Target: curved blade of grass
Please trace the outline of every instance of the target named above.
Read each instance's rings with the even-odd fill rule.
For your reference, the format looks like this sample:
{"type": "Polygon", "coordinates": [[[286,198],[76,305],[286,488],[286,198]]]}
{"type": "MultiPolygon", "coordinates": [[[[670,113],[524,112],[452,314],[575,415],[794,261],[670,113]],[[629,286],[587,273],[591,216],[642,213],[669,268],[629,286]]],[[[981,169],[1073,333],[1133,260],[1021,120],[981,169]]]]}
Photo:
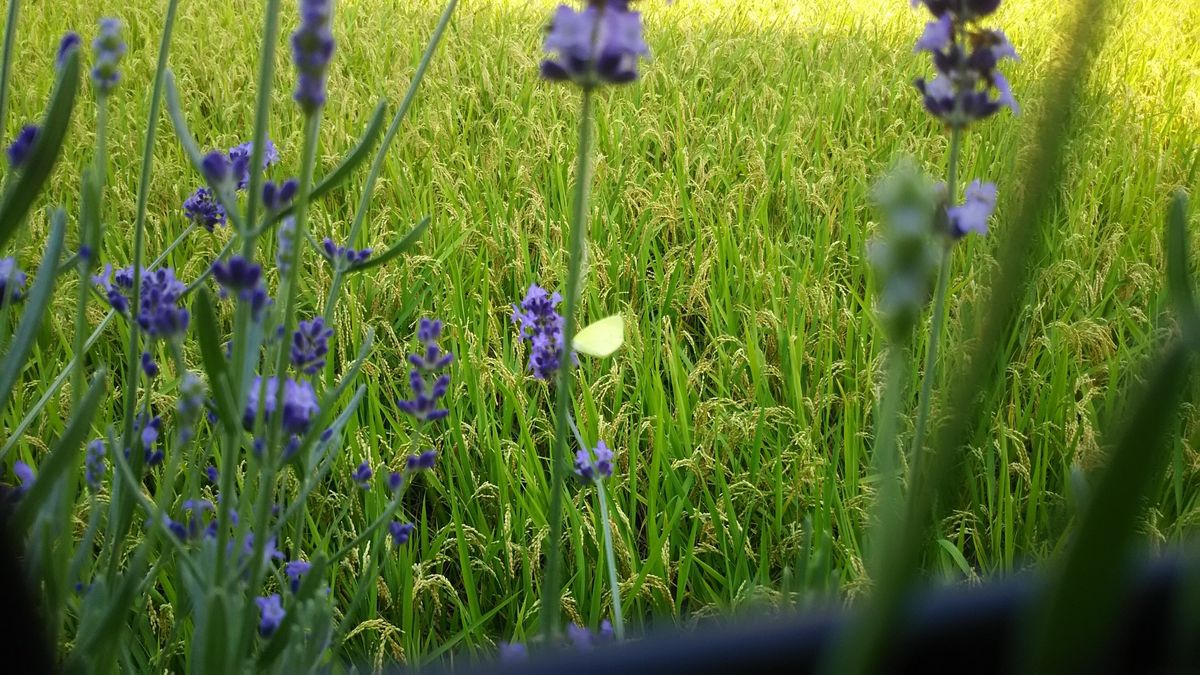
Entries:
{"type": "Polygon", "coordinates": [[[1030,625],[1032,640],[1032,669],[1026,672],[1041,673],[1084,672],[1086,657],[1095,656],[1127,587],[1126,570],[1143,499],[1160,479],[1168,460],[1168,439],[1192,368],[1188,349],[1180,342],[1168,346],[1141,392],[1095,489],[1045,603],[1035,608],[1030,625]]]}
{"type": "Polygon", "coordinates": [[[193,303],[193,314],[195,318],[195,326],[201,351],[202,362],[207,375],[215,404],[219,411],[219,417],[229,432],[236,433],[241,431],[237,424],[241,417],[237,412],[229,382],[227,364],[223,354],[210,297],[206,289],[200,288],[193,303]]]}
{"type": "MultiPolygon", "coordinates": [[[[193,167],[200,175],[204,175],[202,167],[203,156],[189,128],[182,112],[178,90],[172,73],[169,69],[165,71],[165,89],[168,114],[172,121],[175,133],[193,167]]],[[[233,225],[235,232],[241,233],[245,231],[244,220],[236,203],[230,200],[225,192],[210,183],[213,194],[221,204],[233,225]]]]}
{"type": "Polygon", "coordinates": [[[57,268],[65,234],[66,216],[62,209],[56,209],[51,216],[51,231],[35,283],[28,297],[20,324],[0,367],[0,410],[5,408],[16,381],[25,365],[47,310],[57,279],[57,268]]]}
{"type": "Polygon", "coordinates": [[[65,429],[46,460],[41,463],[34,485],[22,496],[11,521],[14,533],[23,532],[33,521],[43,504],[57,488],[61,478],[74,481],[75,475],[66,475],[78,458],[78,452],[88,433],[97,410],[105,392],[106,371],[102,369],[95,374],[89,389],[72,415],[65,429]]]}
{"type": "Polygon", "coordinates": [[[348,272],[360,272],[388,262],[405,253],[409,250],[418,242],[430,225],[431,220],[430,216],[426,216],[409,231],[401,240],[381,254],[370,258],[365,262],[354,264],[348,268],[348,272]]]}
{"type": "Polygon", "coordinates": [[[1188,201],[1186,194],[1182,191],[1176,191],[1168,213],[1166,239],[1167,273],[1171,302],[1179,323],[1184,340],[1193,349],[1200,348],[1200,314],[1197,310],[1190,274],[1190,264],[1189,247],[1186,228],[1188,201]]]}
{"type": "Polygon", "coordinates": [[[73,49],[65,58],[59,69],[52,94],[30,157],[21,172],[9,187],[0,206],[0,251],[13,236],[45,184],[60,154],[73,110],[78,89],[79,77],[79,49],[73,49]]]}

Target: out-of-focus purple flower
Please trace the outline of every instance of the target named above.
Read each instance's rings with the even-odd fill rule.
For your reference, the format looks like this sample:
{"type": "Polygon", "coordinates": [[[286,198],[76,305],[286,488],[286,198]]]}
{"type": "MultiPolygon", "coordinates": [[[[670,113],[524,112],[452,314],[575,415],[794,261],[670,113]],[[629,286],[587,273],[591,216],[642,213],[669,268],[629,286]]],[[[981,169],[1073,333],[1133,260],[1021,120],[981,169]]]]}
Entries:
{"type": "Polygon", "coordinates": [[[367,261],[373,250],[369,248],[359,250],[337,245],[331,238],[325,238],[322,243],[326,256],[337,265],[353,266],[367,261]]]}
{"type": "Polygon", "coordinates": [[[278,184],[269,180],[263,184],[262,193],[262,200],[265,207],[268,211],[276,212],[281,211],[289,206],[295,197],[299,184],[296,179],[292,178],[278,184]]]}
{"type": "Polygon", "coordinates": [[[450,375],[442,371],[453,362],[453,354],[442,349],[439,342],[444,325],[441,321],[422,318],[419,325],[418,335],[423,347],[422,353],[409,355],[408,360],[413,367],[410,372],[409,383],[413,396],[410,400],[400,400],[397,404],[401,411],[414,417],[421,423],[432,422],[446,417],[449,413],[448,409],[440,407],[439,402],[447,393],[450,382],[450,375]]]}
{"type": "MultiPolygon", "coordinates": [[[[282,393],[283,399],[282,422],[284,430],[290,434],[305,434],[319,410],[319,405],[313,385],[306,381],[296,381],[288,378],[283,382],[282,393]]],[[[248,401],[243,420],[244,426],[249,430],[253,429],[258,412],[259,396],[262,383],[262,376],[256,376],[251,384],[248,393],[248,401]]],[[[276,377],[267,378],[265,412],[267,420],[271,420],[277,409],[276,392],[278,388],[276,377]]]]}
{"type": "Polygon", "coordinates": [[[512,321],[519,326],[519,337],[530,344],[529,369],[537,379],[552,380],[559,367],[565,340],[563,334],[564,320],[556,308],[562,300],[562,296],[556,292],[551,294],[536,284],[532,284],[521,304],[513,306],[512,321]]]}
{"type": "Polygon", "coordinates": [[[559,5],[552,19],[544,43],[544,51],[551,56],[541,62],[541,73],[544,78],[557,81],[573,81],[589,88],[601,83],[628,83],[637,79],[639,58],[649,56],[649,50],[644,40],[640,13],[629,10],[626,4],[613,2],[602,7],[592,4],[580,11],[566,5],[559,5]]]}
{"type": "Polygon", "coordinates": [[[215,484],[218,482],[219,477],[219,473],[217,467],[210,465],[206,468],[205,473],[206,477],[209,482],[215,484]]]}
{"type": "Polygon", "coordinates": [[[949,12],[934,21],[927,23],[924,32],[915,45],[914,51],[918,52],[925,51],[940,51],[950,46],[953,40],[952,35],[953,25],[949,12]]]}
{"type": "Polygon", "coordinates": [[[82,41],[79,35],[74,32],[67,32],[62,38],[59,45],[56,56],[56,67],[61,68],[69,54],[80,47],[82,41]]]}
{"type": "Polygon", "coordinates": [[[294,98],[304,112],[310,115],[325,104],[326,98],[326,83],[328,66],[334,52],[335,42],[329,25],[332,11],[332,0],[299,0],[301,24],[291,37],[293,60],[298,73],[298,80],[294,98]]]}
{"type": "Polygon", "coordinates": [[[226,297],[231,293],[236,295],[238,299],[250,305],[253,317],[256,321],[270,301],[265,288],[261,285],[262,271],[261,265],[252,262],[239,255],[233,255],[226,261],[215,261],[212,266],[213,276],[221,287],[221,296],[226,297]]]}
{"type": "MultiPolygon", "coordinates": [[[[232,148],[228,151],[228,156],[237,189],[242,190],[248,186],[250,178],[249,163],[252,157],[253,149],[253,141],[247,141],[232,148]]],[[[279,162],[280,158],[276,147],[270,139],[265,139],[261,168],[265,170],[279,162]]]]}
{"type": "Polygon", "coordinates": [[[325,366],[328,349],[328,340],[333,334],[333,330],[327,327],[322,317],[317,317],[308,321],[301,321],[293,335],[290,351],[290,359],[292,364],[304,374],[313,375],[325,366]]]}
{"type": "Polygon", "coordinates": [[[13,463],[13,474],[21,481],[21,485],[17,488],[16,493],[18,496],[22,495],[32,488],[35,478],[35,474],[31,466],[23,461],[18,460],[13,463]]]}
{"type": "Polygon", "coordinates": [[[281,598],[279,594],[272,594],[268,596],[255,598],[255,602],[260,612],[259,632],[264,637],[269,637],[279,628],[286,615],[281,603],[281,598]]]}
{"type": "Polygon", "coordinates": [[[207,153],[202,160],[201,167],[203,174],[210,184],[218,189],[224,189],[234,185],[233,166],[228,154],[217,150],[213,150],[207,153]]]}
{"type": "Polygon", "coordinates": [[[190,371],[183,375],[180,385],[180,396],[176,405],[178,416],[177,420],[180,440],[184,442],[191,440],[194,428],[204,410],[204,404],[206,391],[203,383],[200,378],[190,371]]]}
{"type": "Polygon", "coordinates": [[[40,134],[40,127],[34,124],[26,124],[21,129],[11,144],[7,147],[7,155],[10,166],[14,171],[23,167],[31,156],[33,149],[40,134]]]}
{"type": "Polygon", "coordinates": [[[579,449],[576,454],[574,469],[576,474],[583,480],[589,482],[605,479],[611,476],[613,468],[613,454],[604,441],[600,440],[590,455],[587,449],[579,449]]]}
{"type": "Polygon", "coordinates": [[[23,291],[27,281],[26,274],[19,269],[14,258],[10,257],[0,258],[0,307],[3,307],[6,303],[21,300],[23,296],[23,291]]]}
{"type": "MultiPolygon", "coordinates": [[[[162,449],[156,447],[161,433],[162,421],[160,416],[150,416],[145,413],[139,413],[133,422],[133,432],[138,433],[144,452],[144,463],[147,468],[154,467],[163,461],[164,455],[162,449]]],[[[125,449],[125,457],[129,456],[129,450],[125,449]]]]}
{"type": "Polygon", "coordinates": [[[1000,0],[910,0],[911,7],[915,8],[924,4],[934,16],[940,16],[949,13],[953,13],[955,17],[965,21],[984,17],[995,12],[1000,4],[1000,0]]]}
{"type": "Polygon", "coordinates": [[[947,211],[952,232],[955,237],[960,238],[971,232],[986,236],[988,229],[987,223],[995,209],[997,196],[997,189],[995,184],[973,180],[966,189],[963,204],[951,207],[947,211]]]}
{"type": "Polygon", "coordinates": [[[595,647],[594,638],[590,630],[573,622],[567,626],[567,636],[573,647],[580,652],[591,652],[595,647]]]}
{"type": "Polygon", "coordinates": [[[293,593],[298,592],[303,576],[310,571],[312,566],[308,561],[298,560],[287,562],[284,566],[284,572],[289,580],[289,586],[293,593]]]}
{"type": "Polygon", "coordinates": [[[502,642],[498,644],[499,659],[501,663],[510,664],[527,662],[529,659],[528,650],[524,644],[517,642],[502,642]]]}
{"type": "Polygon", "coordinates": [[[227,224],[227,215],[223,206],[216,198],[212,190],[206,187],[200,187],[184,201],[183,208],[186,217],[212,233],[216,226],[227,224]]]}
{"type": "Polygon", "coordinates": [[[186,514],[184,523],[171,519],[164,514],[164,521],[167,526],[176,537],[183,541],[189,541],[197,538],[202,534],[215,533],[215,521],[205,526],[208,515],[215,513],[215,507],[211,501],[203,499],[190,499],[183,502],[182,509],[186,514]]]}
{"type": "Polygon", "coordinates": [[[357,483],[359,487],[365,490],[370,488],[370,481],[373,476],[373,471],[370,466],[368,461],[364,460],[355,470],[351,475],[352,479],[357,483]]]}
{"type": "Polygon", "coordinates": [[[393,545],[397,547],[401,546],[407,543],[410,538],[412,533],[415,529],[414,525],[410,523],[403,523],[395,521],[388,525],[389,532],[393,545]]]}
{"type": "MultiPolygon", "coordinates": [[[[175,277],[171,268],[162,268],[151,272],[143,270],[137,322],[143,331],[152,338],[169,339],[181,335],[187,328],[190,316],[187,310],[178,304],[187,287],[175,277]]],[[[105,289],[109,303],[118,312],[127,314],[129,307],[129,296],[132,292],[134,280],[132,266],[113,272],[111,265],[106,265],[101,275],[93,277],[93,281],[105,289]]]]}
{"type": "Polygon", "coordinates": [[[406,468],[410,471],[428,470],[434,468],[436,462],[437,454],[435,450],[430,449],[416,455],[410,455],[407,459],[406,468]]]}
{"type": "Polygon", "coordinates": [[[98,489],[100,481],[106,473],[105,455],[106,451],[106,445],[103,439],[94,439],[87,446],[85,457],[85,480],[90,489],[94,491],[98,489]]]}
{"type": "MultiPolygon", "coordinates": [[[[277,543],[276,538],[272,537],[265,542],[262,557],[262,563],[266,564],[273,560],[278,560],[283,559],[283,555],[277,548],[277,543]]],[[[247,533],[243,540],[241,554],[247,558],[253,555],[253,551],[255,544],[255,535],[252,533],[247,533]]],[[[236,518],[232,523],[236,525],[236,518]]]]}
{"type": "Polygon", "coordinates": [[[141,356],[141,365],[148,378],[154,379],[160,372],[159,368],[152,355],[148,352],[143,352],[141,356]]]}
{"type": "Polygon", "coordinates": [[[102,18],[100,22],[100,30],[92,45],[95,58],[95,63],[91,73],[92,80],[97,91],[102,96],[106,96],[114,89],[120,79],[119,63],[126,51],[126,45],[120,36],[121,26],[120,20],[113,18],[102,18]]]}
{"type": "Polygon", "coordinates": [[[276,259],[278,269],[281,275],[288,275],[297,252],[295,237],[296,231],[294,218],[289,217],[282,220],[278,228],[276,259]]]}
{"type": "Polygon", "coordinates": [[[391,472],[388,477],[387,482],[388,489],[392,492],[395,492],[400,489],[404,482],[404,475],[400,472],[391,472]]]}

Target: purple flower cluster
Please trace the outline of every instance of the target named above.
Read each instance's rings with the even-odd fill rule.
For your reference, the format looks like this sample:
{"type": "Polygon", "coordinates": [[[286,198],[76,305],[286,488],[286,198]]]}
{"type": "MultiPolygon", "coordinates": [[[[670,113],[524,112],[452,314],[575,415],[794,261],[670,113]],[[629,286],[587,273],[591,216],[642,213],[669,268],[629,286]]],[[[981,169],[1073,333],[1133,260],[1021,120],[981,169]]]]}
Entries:
{"type": "Polygon", "coordinates": [[[268,596],[255,598],[255,603],[260,612],[259,632],[264,637],[269,637],[278,629],[286,615],[281,603],[281,598],[279,594],[272,594],[268,596]]]}
{"type": "Polygon", "coordinates": [[[14,170],[22,168],[30,157],[40,133],[40,128],[33,124],[26,124],[21,128],[16,137],[7,149],[7,156],[10,166],[14,170]]]}
{"type": "Polygon", "coordinates": [[[121,24],[119,20],[114,18],[105,18],[100,20],[100,30],[92,45],[95,58],[95,64],[91,72],[92,80],[97,91],[102,96],[106,96],[112,91],[120,80],[119,63],[126,51],[126,45],[120,36],[121,24]]]}
{"type": "Polygon", "coordinates": [[[285,563],[284,568],[284,572],[289,581],[289,586],[293,593],[298,591],[304,575],[310,571],[312,566],[309,562],[301,560],[296,560],[285,563]]]}
{"type": "Polygon", "coordinates": [[[450,382],[450,374],[442,372],[453,362],[453,354],[442,349],[439,343],[444,326],[441,321],[422,318],[418,330],[418,337],[424,348],[423,354],[409,354],[408,360],[413,367],[410,373],[409,384],[413,395],[412,399],[398,401],[400,410],[412,416],[422,423],[435,421],[446,417],[450,411],[439,406],[440,399],[447,393],[450,382]]]}
{"type": "Polygon", "coordinates": [[[78,49],[82,43],[80,36],[74,32],[67,32],[62,37],[57,51],[55,63],[57,68],[61,68],[71,52],[78,49]]]}
{"type": "Polygon", "coordinates": [[[629,10],[626,1],[605,2],[591,2],[582,12],[566,5],[559,5],[552,19],[544,44],[544,50],[551,56],[541,62],[541,73],[544,78],[555,81],[572,81],[589,88],[602,83],[620,84],[637,80],[639,59],[650,54],[643,37],[642,20],[639,12],[629,10]]]}
{"type": "MultiPolygon", "coordinates": [[[[235,179],[235,183],[238,190],[243,190],[248,186],[250,178],[249,166],[254,147],[252,141],[247,141],[230,149],[227,154],[230,164],[231,172],[235,179]]],[[[262,160],[262,169],[265,170],[279,162],[280,158],[276,147],[269,138],[265,140],[262,160]]]]}
{"type": "MultiPolygon", "coordinates": [[[[284,381],[282,389],[282,424],[285,431],[290,434],[305,434],[319,410],[319,403],[314,389],[311,383],[303,380],[298,382],[289,378],[284,381]]],[[[262,385],[262,376],[256,376],[250,386],[247,405],[243,418],[243,425],[249,430],[253,429],[258,412],[260,392],[262,385]]],[[[266,380],[266,392],[265,415],[269,421],[278,409],[276,394],[277,380],[274,376],[266,380]]]]}
{"type": "Polygon", "coordinates": [[[351,266],[365,262],[372,253],[372,249],[368,248],[357,250],[348,247],[337,245],[331,238],[325,238],[322,243],[325,254],[329,259],[337,265],[345,264],[347,266],[351,266]]]}
{"type": "Polygon", "coordinates": [[[599,643],[612,641],[614,634],[611,622],[606,619],[601,622],[599,633],[594,633],[587,628],[574,623],[570,624],[567,629],[568,640],[577,651],[585,653],[593,651],[599,643]]]}
{"type": "Polygon", "coordinates": [[[299,184],[296,179],[292,178],[277,184],[271,181],[266,181],[262,188],[262,202],[268,211],[277,212],[281,211],[289,206],[295,197],[299,184]]]}
{"type": "Polygon", "coordinates": [[[262,266],[239,255],[233,255],[226,261],[217,260],[212,266],[213,276],[221,288],[221,296],[226,297],[230,294],[234,294],[240,300],[249,304],[253,317],[257,320],[270,301],[266,289],[262,284],[262,266]]]}
{"type": "Polygon", "coordinates": [[[963,204],[947,208],[947,214],[951,233],[954,238],[960,238],[971,232],[986,236],[988,230],[988,221],[995,210],[997,195],[996,185],[992,183],[983,183],[978,180],[973,180],[966,189],[963,204]]]}
{"type": "Polygon", "coordinates": [[[369,489],[370,485],[370,481],[374,474],[370,466],[369,461],[365,460],[351,473],[352,479],[356,482],[361,489],[369,489]]]}
{"type": "Polygon", "coordinates": [[[406,461],[406,469],[410,471],[432,470],[436,464],[437,452],[431,449],[416,455],[410,455],[406,461]]]}
{"type": "Polygon", "coordinates": [[[94,491],[98,489],[100,481],[106,472],[105,456],[106,452],[105,442],[101,439],[95,439],[88,444],[85,457],[85,480],[90,489],[94,491]]]}
{"type": "Polygon", "coordinates": [[[301,22],[299,28],[293,33],[291,38],[293,58],[298,74],[298,80],[294,98],[304,112],[311,114],[324,105],[327,97],[326,84],[328,67],[333,54],[335,43],[330,27],[332,0],[299,0],[301,22]]]}
{"type": "MultiPolygon", "coordinates": [[[[146,334],[153,338],[168,339],[181,335],[189,325],[189,311],[178,305],[187,286],[177,279],[170,267],[152,271],[142,271],[137,323],[146,334]]],[[[118,270],[114,273],[111,265],[106,265],[102,274],[92,279],[105,290],[109,303],[116,312],[127,313],[130,305],[129,296],[133,289],[134,275],[132,266],[118,270]]]]}
{"type": "Polygon", "coordinates": [[[398,547],[407,543],[415,529],[414,525],[410,523],[402,523],[397,521],[389,523],[388,530],[394,546],[398,547]]]}
{"type": "Polygon", "coordinates": [[[191,439],[195,426],[204,410],[205,392],[204,384],[195,374],[188,372],[183,375],[180,385],[180,396],[176,404],[179,435],[181,441],[186,442],[191,439]]]}
{"type": "Polygon", "coordinates": [[[913,7],[924,4],[934,16],[915,45],[915,52],[930,52],[938,74],[933,80],[917,79],[916,86],[922,93],[927,110],[953,128],[964,129],[973,122],[989,117],[1005,106],[1017,113],[1019,108],[1007,79],[996,67],[1005,58],[1019,60],[1016,50],[1002,31],[979,28],[974,25],[977,20],[995,12],[1000,0],[912,0],[913,7]]]}
{"type": "Polygon", "coordinates": [[[322,317],[317,317],[309,321],[301,321],[293,334],[290,355],[291,364],[305,374],[313,375],[325,366],[329,339],[333,334],[333,330],[327,327],[322,317]]]}
{"type": "Polygon", "coordinates": [[[520,339],[530,343],[529,369],[537,379],[551,380],[559,367],[565,342],[563,334],[564,326],[564,319],[556,309],[563,297],[557,292],[551,294],[536,284],[531,284],[522,303],[513,306],[512,322],[519,325],[520,339]]]}
{"type": "MultiPolygon", "coordinates": [[[[151,416],[146,413],[141,413],[136,418],[133,425],[133,431],[138,434],[144,451],[144,463],[147,468],[152,468],[162,462],[164,458],[164,451],[157,446],[162,426],[161,416],[151,416]]],[[[128,458],[130,450],[126,448],[124,457],[128,458]]]]}
{"type": "Polygon", "coordinates": [[[587,449],[582,448],[577,451],[574,466],[574,471],[580,479],[590,483],[611,477],[613,469],[613,454],[604,441],[600,441],[590,454],[587,449]]]}
{"type": "Polygon", "coordinates": [[[0,258],[0,308],[9,302],[18,301],[23,297],[23,290],[27,281],[26,274],[19,269],[14,258],[10,257],[0,258]]]}
{"type": "Polygon", "coordinates": [[[168,529],[181,541],[190,541],[197,538],[202,534],[212,537],[216,536],[216,521],[211,519],[205,527],[206,514],[214,513],[215,509],[212,501],[201,499],[190,499],[183,502],[182,507],[187,514],[186,524],[175,521],[164,515],[164,521],[168,529]]]}
{"type": "Polygon", "coordinates": [[[28,490],[32,488],[36,477],[34,472],[31,466],[23,461],[18,460],[13,463],[13,474],[20,480],[21,484],[16,490],[17,497],[25,494],[28,490]]]}
{"type": "Polygon", "coordinates": [[[183,208],[186,217],[199,225],[203,226],[210,233],[214,231],[215,226],[224,225],[227,221],[227,215],[225,209],[217,199],[211,189],[207,187],[200,187],[184,201],[183,208]]]}
{"type": "Polygon", "coordinates": [[[296,253],[296,231],[294,218],[288,217],[280,223],[277,234],[276,262],[280,275],[287,275],[291,267],[292,261],[296,253]]]}

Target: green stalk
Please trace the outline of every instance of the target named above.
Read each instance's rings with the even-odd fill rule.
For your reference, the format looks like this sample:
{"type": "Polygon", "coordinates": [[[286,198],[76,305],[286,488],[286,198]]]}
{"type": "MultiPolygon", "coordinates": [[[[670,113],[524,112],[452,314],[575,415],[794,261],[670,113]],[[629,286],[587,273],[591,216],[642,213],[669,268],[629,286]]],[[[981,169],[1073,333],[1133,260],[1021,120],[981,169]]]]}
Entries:
{"type": "MultiPolygon", "coordinates": [[[[86,310],[90,289],[89,271],[92,267],[91,261],[79,256],[78,260],[79,282],[75,321],[75,332],[73,338],[73,354],[77,356],[72,363],[71,386],[71,396],[72,408],[77,406],[83,394],[84,384],[84,357],[86,334],[86,310]]],[[[94,176],[97,183],[95,193],[97,200],[92,206],[93,210],[92,215],[97,223],[101,221],[101,200],[107,163],[106,150],[107,108],[108,96],[101,94],[98,101],[94,176]]],[[[93,259],[98,253],[99,236],[92,238],[92,223],[80,222],[80,247],[89,246],[93,259]]]]}
{"type": "MultiPolygon", "coordinates": [[[[253,230],[261,195],[262,173],[262,160],[265,150],[265,141],[267,137],[276,46],[278,41],[279,27],[280,0],[268,0],[263,35],[258,83],[255,122],[249,170],[250,174],[247,200],[245,226],[248,231],[253,230]]],[[[248,259],[252,259],[256,238],[247,235],[243,240],[243,256],[248,259]]]]}
{"type": "MultiPolygon", "coordinates": [[[[144,143],[137,195],[133,250],[133,284],[130,295],[130,317],[138,315],[145,233],[145,222],[153,159],[153,152],[160,113],[168,54],[179,0],[169,0],[157,61],[151,96],[149,115],[144,143]]],[[[135,455],[141,444],[134,445],[133,423],[136,404],[140,346],[140,333],[136,320],[130,320],[129,325],[130,335],[127,353],[123,405],[123,422],[122,447],[132,448],[135,455]]],[[[115,543],[111,550],[109,569],[110,583],[115,583],[125,534],[128,530],[132,503],[121,494],[118,520],[114,525],[115,543]]]]}
{"type": "Polygon", "coordinates": [[[19,12],[20,0],[9,0],[3,46],[3,53],[0,57],[0,146],[3,146],[5,128],[7,119],[8,99],[8,84],[10,73],[13,46],[15,41],[15,35],[19,12]]]}
{"type": "Polygon", "coordinates": [[[568,440],[573,358],[572,340],[576,329],[576,317],[587,235],[587,214],[590,179],[590,161],[592,138],[592,109],[593,93],[590,86],[583,89],[571,231],[564,317],[564,348],[560,361],[556,386],[555,442],[551,456],[551,493],[548,518],[550,529],[545,585],[541,597],[542,631],[548,641],[557,633],[561,612],[561,550],[563,495],[568,440]]]}
{"type": "MultiPolygon", "coordinates": [[[[431,60],[457,5],[458,0],[450,0],[444,10],[424,52],[403,99],[376,153],[360,198],[359,204],[346,241],[348,246],[353,246],[357,240],[373,197],[374,189],[390,146],[413,101],[431,60]]],[[[328,298],[325,305],[324,318],[327,322],[331,322],[346,270],[343,264],[334,260],[334,274],[328,298]]]]}
{"type": "MultiPolygon", "coordinates": [[[[948,291],[948,281],[952,260],[952,243],[948,243],[942,249],[942,257],[935,296],[935,304],[931,318],[929,339],[927,344],[916,421],[909,459],[912,465],[912,475],[917,475],[921,465],[921,456],[924,446],[931,404],[933,384],[936,378],[936,366],[940,339],[945,319],[946,298],[948,291]]],[[[951,133],[947,186],[948,204],[952,206],[957,200],[958,167],[961,144],[962,130],[956,127],[951,133]]]]}
{"type": "Polygon", "coordinates": [[[603,532],[613,613],[613,623],[615,636],[618,641],[624,641],[625,631],[619,585],[612,539],[611,526],[608,511],[605,487],[602,480],[597,480],[596,484],[603,532]]]}

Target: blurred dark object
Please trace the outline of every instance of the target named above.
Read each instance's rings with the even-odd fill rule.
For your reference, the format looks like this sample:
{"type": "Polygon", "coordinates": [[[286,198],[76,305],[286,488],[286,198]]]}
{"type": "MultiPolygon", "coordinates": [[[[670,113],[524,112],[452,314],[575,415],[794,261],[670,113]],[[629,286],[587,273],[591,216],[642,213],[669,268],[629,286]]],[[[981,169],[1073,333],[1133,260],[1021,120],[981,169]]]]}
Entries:
{"type": "Polygon", "coordinates": [[[8,627],[0,631],[0,653],[6,654],[4,672],[17,673],[53,673],[58,671],[50,645],[46,642],[43,628],[44,624],[26,574],[22,567],[19,549],[12,539],[8,521],[13,504],[12,488],[0,485],[0,609],[5,617],[1,624],[8,627]]]}
{"type": "MultiPolygon", "coordinates": [[[[533,657],[528,664],[496,664],[456,668],[457,672],[552,673],[583,675],[594,673],[743,673],[782,672],[802,674],[819,672],[824,648],[849,617],[848,613],[831,611],[788,618],[727,620],[718,625],[706,625],[692,631],[654,634],[619,646],[609,645],[585,654],[563,652],[533,657]]],[[[1044,575],[1029,574],[970,588],[931,589],[914,597],[884,663],[888,673],[962,673],[1015,674],[1034,602],[1045,589],[1044,575]]],[[[1183,615],[1184,585],[1198,560],[1175,555],[1138,566],[1124,599],[1119,624],[1089,660],[1088,673],[1200,673],[1200,640],[1190,639],[1194,632],[1179,630],[1177,619],[1183,615]]]]}

